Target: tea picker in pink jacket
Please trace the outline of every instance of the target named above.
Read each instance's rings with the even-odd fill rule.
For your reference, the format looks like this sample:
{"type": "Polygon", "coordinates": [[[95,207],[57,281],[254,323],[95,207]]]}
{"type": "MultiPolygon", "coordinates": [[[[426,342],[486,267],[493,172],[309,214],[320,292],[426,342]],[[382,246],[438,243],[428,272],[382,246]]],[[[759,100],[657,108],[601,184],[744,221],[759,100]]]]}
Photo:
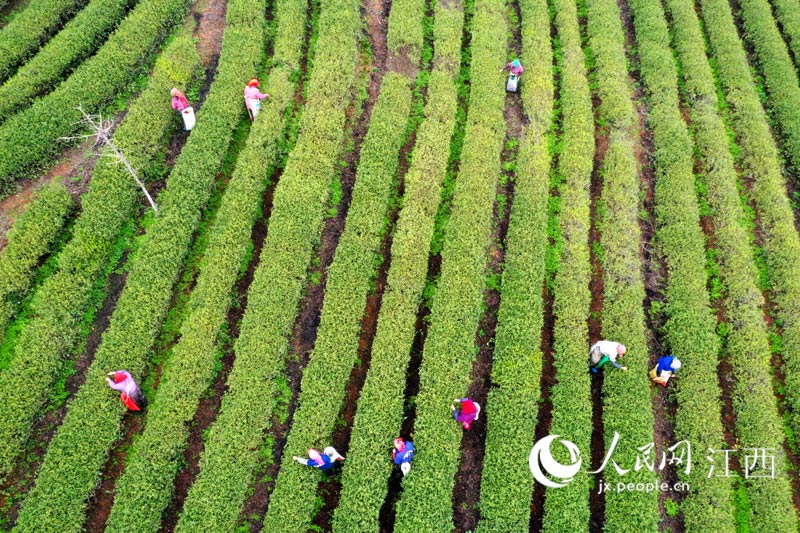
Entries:
{"type": "Polygon", "coordinates": [[[110,372],[106,378],[108,385],[115,390],[121,392],[120,398],[129,410],[136,411],[140,411],[144,408],[146,403],[145,398],[137,384],[129,372],[122,370],[110,372]]]}
{"type": "Polygon", "coordinates": [[[172,108],[177,111],[180,112],[189,106],[188,100],[182,92],[176,88],[171,88],[172,104],[172,108]]]}
{"type": "Polygon", "coordinates": [[[523,74],[524,70],[519,59],[515,59],[504,66],[501,70],[501,72],[507,70],[511,73],[519,77],[523,74]]]}
{"type": "Polygon", "coordinates": [[[329,446],[324,449],[322,453],[312,448],[308,450],[308,458],[304,458],[297,456],[293,456],[293,460],[294,460],[301,464],[327,472],[330,470],[340,466],[340,462],[346,459],[336,451],[332,446],[329,446]]]}
{"type": "Polygon", "coordinates": [[[409,473],[415,449],[413,443],[409,441],[405,441],[399,437],[394,440],[394,448],[392,451],[392,457],[394,464],[399,465],[404,477],[409,473]]]}
{"type": "Polygon", "coordinates": [[[184,130],[189,131],[195,126],[195,117],[193,108],[190,106],[186,97],[178,88],[172,88],[171,91],[172,100],[171,102],[172,108],[180,114],[184,122],[184,130]]]}
{"type": "Polygon", "coordinates": [[[250,118],[254,121],[260,110],[261,104],[260,100],[264,98],[268,98],[269,94],[260,92],[258,88],[260,84],[259,79],[253,78],[248,81],[246,88],[244,90],[244,97],[246,105],[250,118]]]}

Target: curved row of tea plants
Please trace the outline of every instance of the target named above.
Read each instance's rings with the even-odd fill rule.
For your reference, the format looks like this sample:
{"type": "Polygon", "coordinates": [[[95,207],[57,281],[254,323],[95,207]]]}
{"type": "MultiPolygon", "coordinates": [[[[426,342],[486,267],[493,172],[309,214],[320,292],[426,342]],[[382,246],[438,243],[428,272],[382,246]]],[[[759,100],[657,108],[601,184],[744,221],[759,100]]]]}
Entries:
{"type": "Polygon", "coordinates": [[[110,32],[123,17],[133,0],[95,0],[91,2],[54,37],[31,59],[18,69],[15,74],[0,87],[0,122],[23,107],[28,105],[39,95],[46,93],[70,71],[98,48],[110,32]]]}
{"type": "MultiPolygon", "coordinates": [[[[784,440],[783,428],[773,392],[770,360],[771,354],[768,332],[763,317],[764,300],[758,285],[758,271],[754,262],[748,234],[741,222],[745,217],[740,201],[733,158],[730,154],[725,126],[717,111],[718,101],[712,72],[700,45],[696,22],[684,14],[674,15],[674,41],[682,63],[686,93],[696,96],[685,100],[691,111],[691,117],[706,197],[712,212],[720,272],[725,289],[724,307],[729,327],[723,349],[732,366],[736,381],[733,391],[733,408],[736,415],[736,430],[739,448],[781,448],[784,440]],[[694,24],[695,31],[686,31],[694,24]]],[[[792,504],[792,493],[785,463],[779,462],[775,467],[776,479],[753,478],[747,481],[747,492],[754,516],[750,518],[750,528],[754,531],[790,530],[797,521],[792,504]]]]}
{"type": "MultiPolygon", "coordinates": [[[[61,361],[76,342],[78,325],[87,307],[92,289],[107,263],[119,233],[132,215],[141,193],[129,175],[110,159],[101,159],[95,168],[89,190],[82,199],[82,211],[75,224],[72,238],[58,257],[58,270],[46,280],[33,296],[31,307],[33,318],[18,338],[13,362],[0,376],[0,411],[4,417],[0,424],[0,474],[9,473],[28,434],[31,422],[61,366],[61,361]]],[[[186,84],[200,61],[190,36],[184,35],[173,42],[157,62],[148,87],[133,104],[126,118],[117,129],[113,140],[124,151],[135,168],[143,169],[162,147],[162,141],[174,122],[174,113],[163,105],[164,92],[173,86],[186,84]]]]}
{"type": "Polygon", "coordinates": [[[270,95],[252,129],[216,216],[208,245],[200,264],[200,272],[188,304],[189,312],[181,326],[181,336],[171,355],[171,362],[164,370],[156,397],[149,411],[144,432],[137,441],[123,474],[115,485],[115,499],[105,531],[157,531],[161,524],[161,517],[172,496],[174,478],[179,467],[180,455],[187,443],[188,427],[200,398],[214,375],[216,338],[231,304],[231,291],[250,247],[252,226],[261,214],[261,201],[270,171],[278,159],[278,146],[285,123],[284,117],[294,98],[303,46],[307,3],[301,0],[278,2],[276,18],[277,24],[272,70],[267,84],[270,95]]]}
{"type": "Polygon", "coordinates": [[[32,0],[22,12],[18,13],[11,22],[0,30],[0,81],[6,80],[14,73],[15,69],[29,57],[67,20],[86,5],[87,0],[32,0]]]}
{"type": "MultiPolygon", "coordinates": [[[[551,215],[558,219],[552,235],[555,257],[550,258],[557,270],[553,282],[553,312],[555,319],[553,330],[554,365],[558,383],[551,388],[552,412],[551,434],[560,435],[577,445],[580,450],[589,450],[592,430],[592,413],[588,364],[588,318],[591,296],[589,291],[590,273],[589,231],[590,201],[589,193],[594,153],[594,129],[591,99],[574,0],[554,0],[555,25],[562,48],[560,62],[560,95],[562,119],[556,179],[559,196],[550,200],[553,204],[551,215]]],[[[546,491],[543,522],[544,529],[556,531],[585,531],[589,522],[589,478],[580,477],[565,487],[546,491]]]]}
{"type": "MultiPolygon", "coordinates": [[[[800,239],[795,228],[792,208],[786,193],[786,182],[782,175],[778,151],[771,135],[768,121],[755,89],[744,49],[737,35],[731,12],[724,3],[704,1],[700,4],[719,79],[730,107],[732,123],[740,151],[739,161],[750,184],[750,193],[757,210],[770,282],[771,296],[777,308],[778,323],[782,328],[782,342],[789,424],[793,435],[800,435],[800,239]]],[[[684,8],[685,3],[671,0],[672,13],[684,8]]]]}
{"type": "Polygon", "coordinates": [[[469,383],[473,360],[476,352],[475,339],[482,308],[485,284],[484,272],[492,227],[492,218],[505,131],[503,112],[505,105],[504,77],[497,72],[507,50],[507,27],[503,2],[499,0],[477,0],[475,4],[472,32],[470,70],[471,86],[463,149],[442,251],[441,275],[432,302],[429,328],[420,369],[420,388],[416,398],[416,418],[414,428],[414,443],[418,450],[411,473],[403,479],[404,490],[397,507],[396,531],[445,531],[453,528],[452,505],[453,485],[460,455],[461,427],[455,423],[448,407],[454,398],[464,396],[469,383]]]}
{"type": "MultiPolygon", "coordinates": [[[[705,239],[701,229],[693,172],[693,145],[679,109],[677,74],[664,13],[661,4],[643,0],[631,0],[629,4],[633,15],[642,78],[645,84],[648,107],[648,126],[653,135],[656,176],[655,190],[656,244],[667,265],[668,283],[665,293],[667,321],[665,325],[666,339],[672,351],[683,363],[675,388],[678,407],[675,422],[675,439],[688,441],[694,450],[723,449],[724,444],[721,420],[720,392],[717,379],[717,357],[721,343],[715,332],[716,322],[710,307],[705,266],[705,239]]],[[[730,478],[708,477],[696,467],[691,475],[685,475],[683,468],[678,472],[679,478],[691,484],[691,492],[684,495],[682,505],[686,531],[733,531],[732,497],[730,478]]]]}
{"type": "Polygon", "coordinates": [[[160,199],[161,207],[131,260],[127,280],[83,385],[71,403],[65,419],[51,442],[34,486],[20,510],[16,531],[80,531],[88,498],[98,481],[110,448],[120,435],[120,421],[125,408],[104,382],[107,372],[123,368],[140,378],[171,300],[173,287],[206,203],[211,193],[212,184],[230,142],[234,127],[242,115],[242,82],[256,70],[262,51],[265,2],[261,0],[232,0],[227,4],[226,24],[219,64],[211,90],[198,115],[197,124],[176,162],[160,199]]]}
{"type": "MultiPolygon", "coordinates": [[[[765,86],[770,98],[768,104],[774,113],[788,159],[794,169],[800,169],[800,88],[796,69],[789,55],[786,43],[776,25],[768,0],[748,0],[740,3],[740,15],[743,22],[744,36],[753,48],[760,70],[763,74],[765,86]]],[[[730,6],[720,4],[715,7],[720,10],[729,10],[730,6]]]]}
{"type": "Polygon", "coordinates": [[[492,369],[492,385],[486,403],[487,428],[485,453],[481,478],[480,520],[478,532],[511,532],[528,530],[530,520],[530,504],[534,484],[527,463],[536,425],[542,368],[541,333],[543,322],[542,286],[545,275],[550,169],[552,160],[549,143],[553,116],[554,88],[550,24],[546,0],[522,0],[520,4],[523,54],[521,60],[526,69],[524,82],[520,87],[522,103],[530,121],[520,141],[514,184],[514,197],[506,239],[505,267],[502,280],[502,297],[498,314],[492,369]]]}
{"type": "MultiPolygon", "coordinates": [[[[302,467],[291,460],[292,455],[304,455],[309,447],[323,448],[327,446],[342,404],[351,370],[357,361],[358,346],[367,295],[375,272],[374,254],[378,253],[386,226],[389,200],[399,161],[399,155],[412,103],[411,79],[399,73],[389,72],[382,77],[379,96],[372,112],[368,131],[361,147],[355,184],[344,228],[332,262],[328,269],[324,301],[315,346],[303,373],[300,389],[299,405],[293,416],[292,425],[283,454],[283,460],[264,522],[264,531],[307,531],[313,516],[319,471],[302,467]]],[[[411,15],[417,20],[419,40],[416,47],[422,47],[421,11],[411,15]]],[[[403,1],[393,3],[389,27],[398,19],[394,7],[403,5],[403,1]]]]}
{"type": "Polygon", "coordinates": [[[464,14],[460,4],[436,3],[434,24],[434,66],[429,78],[424,118],[417,131],[411,166],[404,177],[405,193],[391,248],[391,261],[371,353],[369,372],[362,388],[350,439],[349,452],[343,468],[340,501],[334,515],[333,525],[335,531],[377,531],[379,527],[379,512],[387,494],[388,479],[393,466],[389,458],[392,439],[398,436],[403,416],[404,391],[417,314],[425,285],[430,247],[443,182],[447,167],[450,143],[454,132],[457,103],[456,79],[458,72],[464,14]]]}
{"type": "MultiPolygon", "coordinates": [[[[618,372],[608,366],[603,386],[603,427],[606,453],[616,432],[621,436],[614,454],[615,460],[626,469],[635,464],[639,447],[652,443],[654,419],[650,396],[651,383],[645,377],[650,368],[643,307],[645,297],[641,259],[641,229],[639,223],[639,179],[634,145],[638,140],[638,117],[631,98],[633,92],[628,77],[623,30],[618,6],[614,0],[586,0],[589,42],[595,63],[594,75],[600,100],[599,115],[608,136],[607,150],[600,169],[603,187],[597,210],[602,251],[603,293],[602,326],[604,338],[617,340],[624,343],[628,349],[624,363],[630,371],[618,372]]],[[[658,493],[641,491],[611,492],[605,494],[605,528],[610,531],[657,532],[659,523],[658,493]]],[[[603,480],[612,483],[655,483],[659,481],[656,474],[647,469],[620,475],[611,467],[603,472],[603,480]]]]}
{"type": "Polygon", "coordinates": [[[65,145],[57,138],[70,135],[79,129],[78,121],[83,118],[78,106],[88,113],[96,113],[148,66],[150,55],[184,18],[190,0],[142,0],[128,15],[95,55],[81,65],[70,77],[51,93],[33,103],[30,107],[6,120],[0,127],[0,196],[5,196],[12,190],[16,179],[32,176],[62,150],[65,145]]]}
{"type": "Polygon", "coordinates": [[[7,242],[0,252],[0,340],[3,339],[4,332],[9,320],[16,310],[18,303],[29,291],[35,270],[41,259],[48,252],[63,228],[72,207],[72,197],[59,181],[43,187],[36,192],[36,196],[6,235],[7,242]]]}
{"type": "Polygon", "coordinates": [[[274,379],[281,372],[287,349],[287,337],[292,329],[315,239],[319,238],[324,210],[339,157],[344,134],[345,112],[355,77],[359,23],[357,6],[352,0],[327,0],[322,3],[314,68],[308,87],[306,107],[301,122],[301,134],[290,156],[275,193],[268,234],[248,294],[248,304],[235,345],[236,359],[227,383],[229,392],[223,397],[219,416],[211,428],[200,463],[200,472],[188,495],[176,531],[226,531],[234,526],[241,510],[257,458],[257,451],[274,405],[274,379]]]}

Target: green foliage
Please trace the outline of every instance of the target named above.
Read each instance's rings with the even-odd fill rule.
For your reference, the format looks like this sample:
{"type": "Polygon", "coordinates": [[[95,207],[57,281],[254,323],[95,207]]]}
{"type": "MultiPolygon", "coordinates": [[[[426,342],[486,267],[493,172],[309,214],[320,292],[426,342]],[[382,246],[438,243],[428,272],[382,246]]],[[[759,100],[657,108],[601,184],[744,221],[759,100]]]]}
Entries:
{"type": "Polygon", "coordinates": [[[6,246],[0,252],[0,339],[2,339],[7,323],[30,288],[34,272],[40,260],[49,250],[58,236],[72,207],[72,198],[65,188],[57,180],[37,191],[36,196],[8,233],[6,246]]]}
{"type": "MultiPolygon", "coordinates": [[[[64,82],[48,95],[35,101],[30,107],[8,119],[0,128],[0,195],[7,195],[13,188],[14,180],[34,175],[64,148],[64,143],[56,139],[75,133],[79,127],[78,123],[82,116],[76,106],[80,105],[86,113],[95,113],[103,109],[122,90],[148,68],[148,60],[157,47],[183,19],[189,0],[142,0],[122,22],[96,54],[84,63],[64,82]]],[[[164,105],[164,95],[157,105],[164,105]]]]}
{"type": "Polygon", "coordinates": [[[249,72],[254,72],[261,55],[263,19],[253,15],[264,11],[264,3],[259,0],[241,0],[228,3],[220,61],[212,88],[198,115],[198,122],[177,160],[160,200],[161,209],[153,221],[132,260],[126,284],[83,385],[73,400],[65,419],[51,443],[34,487],[21,509],[17,529],[21,531],[79,531],[82,527],[86,502],[98,480],[110,447],[120,436],[120,420],[125,410],[115,395],[109,392],[104,377],[109,370],[123,368],[140,377],[171,300],[173,286],[200,219],[201,212],[211,193],[211,184],[221,165],[237,122],[242,115],[242,82],[249,72]]]}
{"type": "Polygon", "coordinates": [[[755,89],[746,54],[738,38],[731,13],[727,6],[714,1],[706,1],[701,4],[718,75],[728,101],[733,125],[741,152],[740,163],[746,176],[753,176],[750,193],[755,205],[762,230],[763,248],[756,248],[756,261],[765,260],[772,297],[783,325],[784,357],[787,389],[786,402],[789,409],[789,423],[796,436],[800,427],[800,241],[794,226],[794,216],[788,199],[777,148],[771,134],[768,120],[755,89]]]}
{"type": "MultiPolygon", "coordinates": [[[[345,226],[327,275],[326,294],[314,350],[303,375],[299,408],[295,413],[283,457],[288,459],[293,455],[303,455],[308,447],[326,447],[345,394],[345,388],[356,358],[363,314],[372,274],[370,259],[380,246],[392,183],[399,161],[399,154],[412,99],[411,80],[401,74],[390,72],[383,77],[379,97],[372,113],[368,132],[361,148],[356,180],[345,226]]],[[[318,476],[314,470],[300,467],[292,461],[285,461],[279,473],[264,525],[266,531],[305,531],[311,523],[315,491],[305,488],[313,485],[318,476]]]]}
{"type": "MultiPolygon", "coordinates": [[[[789,54],[786,43],[777,26],[768,0],[749,0],[740,4],[740,14],[743,24],[744,36],[752,47],[769,98],[768,105],[773,112],[783,141],[783,146],[792,169],[800,170],[800,88],[797,72],[789,54]]],[[[794,28],[795,35],[800,29],[794,28]]],[[[795,20],[800,15],[795,13],[795,20]]]]}
{"type": "Polygon", "coordinates": [[[786,38],[787,44],[793,58],[795,67],[800,59],[800,3],[796,0],[772,0],[771,4],[774,8],[776,21],[780,24],[783,34],[786,38]]]}
{"type": "Polygon", "coordinates": [[[423,27],[420,23],[420,18],[426,9],[426,2],[422,0],[406,0],[393,3],[390,12],[390,20],[387,33],[387,45],[393,54],[404,54],[408,61],[409,66],[416,67],[420,64],[423,45],[423,27]]]}
{"type": "MultiPolygon", "coordinates": [[[[8,473],[28,434],[31,421],[47,395],[47,387],[56,377],[61,361],[78,339],[78,325],[83,317],[97,281],[108,262],[120,231],[132,215],[140,192],[130,176],[110,159],[101,159],[96,167],[88,192],[83,197],[81,214],[75,224],[72,238],[58,258],[58,271],[46,280],[33,296],[31,307],[33,319],[17,341],[16,352],[18,356],[0,377],[0,412],[4,413],[0,426],[0,474],[8,473]]],[[[190,36],[183,36],[172,44],[158,61],[149,87],[133,105],[126,118],[117,129],[114,139],[136,168],[144,167],[148,159],[155,155],[174,117],[172,110],[162,105],[165,91],[177,83],[186,83],[199,60],[190,36]]]]}
{"type": "Polygon", "coordinates": [[[680,508],[678,503],[671,499],[667,498],[664,502],[664,506],[666,515],[670,517],[676,517],[679,513],[680,508]]]}
{"type": "Polygon", "coordinates": [[[475,354],[475,335],[482,310],[487,246],[490,239],[497,182],[501,174],[500,154],[503,149],[505,134],[503,111],[505,104],[504,75],[499,72],[507,49],[504,4],[499,0],[477,0],[474,5],[474,14],[471,20],[470,97],[458,174],[453,192],[452,205],[443,240],[441,274],[431,306],[430,323],[420,369],[420,390],[417,396],[414,444],[421,451],[415,457],[411,473],[403,479],[403,493],[397,507],[396,531],[444,531],[453,529],[452,508],[453,483],[459,460],[462,431],[447,408],[454,398],[465,396],[475,354]]]}
{"type": "MultiPolygon", "coordinates": [[[[598,219],[595,223],[602,229],[600,240],[602,252],[595,255],[602,266],[604,285],[602,318],[603,337],[623,342],[628,348],[624,363],[629,371],[607,373],[603,387],[603,427],[607,451],[615,432],[622,436],[615,454],[620,464],[631,465],[636,461],[637,447],[652,441],[654,422],[649,389],[651,385],[645,377],[649,369],[649,358],[642,303],[645,299],[640,255],[641,233],[638,217],[640,185],[634,148],[639,139],[638,118],[630,97],[633,91],[628,79],[623,32],[618,5],[612,0],[586,0],[589,43],[594,56],[600,117],[604,120],[608,135],[608,145],[601,169],[603,182],[602,199],[598,201],[598,219]]],[[[658,531],[659,514],[657,493],[635,492],[606,492],[605,527],[610,531],[631,532],[658,531]]],[[[610,483],[620,482],[657,483],[659,478],[650,471],[631,472],[620,478],[612,468],[603,473],[603,480],[610,483]]]]}
{"type": "Polygon", "coordinates": [[[188,303],[188,313],[180,327],[180,340],[172,351],[171,364],[164,369],[156,398],[151,404],[147,425],[123,474],[117,482],[115,499],[105,531],[157,531],[160,526],[162,513],[172,497],[172,480],[178,470],[180,456],[187,443],[190,422],[200,398],[218,370],[215,343],[221,344],[217,332],[223,325],[232,301],[230,292],[252,255],[251,230],[261,211],[261,201],[270,171],[277,162],[286,109],[290,106],[296,90],[292,65],[299,65],[304,37],[305,5],[301,2],[286,2],[279,5],[276,12],[277,34],[273,68],[267,86],[270,97],[253,125],[245,146],[235,161],[224,163],[233,173],[209,234],[209,242],[199,266],[200,272],[188,303]]]}
{"type": "MultiPolygon", "coordinates": [[[[388,459],[392,441],[398,435],[403,417],[403,394],[418,310],[426,283],[428,257],[442,185],[447,168],[450,142],[454,132],[457,103],[456,79],[458,71],[464,12],[457,5],[440,3],[436,6],[434,24],[434,66],[429,78],[424,118],[417,131],[411,166],[404,177],[405,193],[391,248],[392,261],[382,302],[377,331],[373,342],[369,373],[362,389],[351,436],[349,452],[343,470],[340,502],[334,516],[334,529],[346,531],[377,531],[379,512],[386,496],[388,479],[393,465],[388,459]]],[[[389,17],[404,16],[405,9],[389,17]]],[[[417,13],[417,24],[421,22],[421,13],[417,13]]]]}
{"type": "Polygon", "coordinates": [[[72,70],[97,49],[121,19],[134,0],[93,0],[31,59],[27,62],[7,81],[0,88],[0,122],[21,108],[28,105],[39,95],[46,93],[72,70]]]}
{"type": "Polygon", "coordinates": [[[291,331],[313,249],[313,244],[318,238],[333,176],[337,168],[342,142],[346,108],[354,81],[357,58],[358,12],[356,5],[348,0],[323,1],[319,22],[320,28],[314,70],[308,85],[308,97],[299,136],[275,191],[268,233],[248,295],[248,305],[235,346],[236,359],[228,381],[229,392],[223,397],[221,412],[209,434],[200,466],[200,473],[188,496],[176,531],[224,531],[236,524],[258,457],[257,450],[275,403],[273,379],[281,370],[286,352],[286,337],[291,331]],[[342,81],[342,73],[350,73],[346,80],[342,81]]]}
{"type": "MultiPolygon", "coordinates": [[[[668,3],[674,20],[673,37],[681,61],[690,68],[683,68],[687,89],[694,97],[688,98],[704,188],[707,192],[706,197],[714,217],[714,229],[719,251],[714,254],[719,278],[724,290],[720,292],[729,323],[719,323],[718,333],[725,338],[725,356],[731,364],[736,381],[733,390],[733,402],[739,447],[781,447],[783,440],[782,426],[771,385],[771,350],[769,333],[763,319],[763,300],[759,283],[759,271],[750,245],[752,224],[743,225],[741,221],[751,218],[745,214],[738,190],[733,154],[729,152],[729,141],[724,123],[717,111],[717,94],[712,70],[706,60],[695,14],[682,12],[686,7],[674,1],[668,3]]],[[[747,515],[752,511],[758,518],[752,522],[753,530],[762,531],[788,530],[797,522],[791,501],[791,489],[783,463],[776,464],[777,479],[753,479],[736,490],[736,522],[743,511],[739,493],[746,489],[747,515]]],[[[737,64],[722,57],[718,64],[720,75],[726,74],[737,64]]],[[[734,25],[726,25],[715,19],[715,28],[709,36],[722,34],[726,27],[735,33],[734,25]]],[[[741,154],[744,159],[752,159],[751,146],[743,142],[741,154]]],[[[734,114],[734,126],[737,130],[745,124],[734,114]]],[[[750,87],[751,102],[757,106],[757,97],[750,87]]]]}
{"type": "MultiPolygon", "coordinates": [[[[671,351],[684,362],[675,392],[678,406],[675,424],[676,440],[688,440],[694,449],[721,449],[724,444],[721,424],[717,364],[720,341],[715,332],[715,319],[711,310],[707,288],[705,238],[700,227],[699,208],[693,172],[693,148],[690,135],[679,111],[677,72],[673,55],[669,45],[669,34],[664,13],[660,4],[642,0],[634,0],[630,5],[634,20],[641,72],[645,85],[648,102],[648,126],[652,133],[655,149],[656,182],[655,187],[656,237],[660,252],[665,259],[668,275],[665,334],[671,351]]],[[[691,477],[679,472],[681,479],[691,484],[691,490],[681,503],[687,531],[733,531],[730,481],[722,477],[709,479],[696,471],[691,477]]]]}
{"type": "MultiPolygon", "coordinates": [[[[575,3],[571,0],[555,0],[554,20],[560,43],[559,57],[562,134],[558,167],[554,178],[559,195],[554,244],[556,260],[550,268],[557,268],[552,284],[554,298],[553,311],[557,319],[554,325],[554,362],[558,383],[552,388],[553,416],[551,433],[565,435],[582,450],[589,449],[592,428],[591,405],[588,401],[590,386],[587,366],[588,334],[586,322],[590,301],[589,285],[590,273],[588,238],[589,224],[589,188],[594,156],[594,129],[592,109],[575,3]]],[[[582,478],[561,489],[547,491],[543,520],[545,529],[572,531],[583,529],[589,520],[588,479],[582,478]]]]}
{"type": "Polygon", "coordinates": [[[526,69],[525,81],[521,88],[522,101],[530,121],[520,140],[508,139],[506,147],[519,145],[515,176],[514,198],[506,240],[505,269],[502,276],[503,293],[498,315],[492,371],[492,384],[486,404],[487,422],[486,450],[483,462],[480,506],[482,518],[478,532],[512,532],[528,530],[533,482],[525,461],[530,448],[537,418],[542,362],[540,334],[543,322],[543,302],[541,288],[545,275],[545,251],[548,245],[547,237],[549,182],[551,154],[547,136],[552,126],[554,89],[547,0],[526,0],[521,2],[523,55],[521,59],[526,69]]]}
{"type": "Polygon", "coordinates": [[[58,30],[63,23],[84,7],[88,0],[32,0],[29,4],[8,23],[0,32],[0,81],[4,81],[10,77],[18,66],[35,53],[39,46],[58,30]]]}

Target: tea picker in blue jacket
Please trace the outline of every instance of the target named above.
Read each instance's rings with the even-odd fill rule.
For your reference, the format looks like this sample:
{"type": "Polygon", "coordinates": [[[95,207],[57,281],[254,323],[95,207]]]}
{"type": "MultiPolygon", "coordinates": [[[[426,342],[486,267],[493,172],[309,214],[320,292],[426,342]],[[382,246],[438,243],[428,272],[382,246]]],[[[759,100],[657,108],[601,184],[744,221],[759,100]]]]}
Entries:
{"type": "Polygon", "coordinates": [[[394,441],[394,449],[392,451],[392,456],[394,464],[399,465],[404,476],[407,475],[410,470],[411,465],[410,463],[414,454],[414,446],[412,442],[402,440],[404,439],[398,437],[394,441]]]}

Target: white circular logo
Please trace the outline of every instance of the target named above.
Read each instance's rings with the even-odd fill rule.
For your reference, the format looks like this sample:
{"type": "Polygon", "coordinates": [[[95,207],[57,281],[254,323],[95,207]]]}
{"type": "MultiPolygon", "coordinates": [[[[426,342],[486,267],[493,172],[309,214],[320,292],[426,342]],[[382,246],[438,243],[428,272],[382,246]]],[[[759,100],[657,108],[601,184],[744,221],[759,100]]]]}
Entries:
{"type": "Polygon", "coordinates": [[[534,477],[541,484],[551,488],[561,488],[573,480],[575,475],[580,469],[582,462],[580,451],[574,443],[564,440],[559,441],[568,450],[572,463],[568,465],[562,465],[554,459],[550,448],[552,443],[560,435],[550,435],[536,442],[529,455],[529,466],[534,477]],[[547,477],[545,473],[561,481],[557,482],[547,477]]]}

